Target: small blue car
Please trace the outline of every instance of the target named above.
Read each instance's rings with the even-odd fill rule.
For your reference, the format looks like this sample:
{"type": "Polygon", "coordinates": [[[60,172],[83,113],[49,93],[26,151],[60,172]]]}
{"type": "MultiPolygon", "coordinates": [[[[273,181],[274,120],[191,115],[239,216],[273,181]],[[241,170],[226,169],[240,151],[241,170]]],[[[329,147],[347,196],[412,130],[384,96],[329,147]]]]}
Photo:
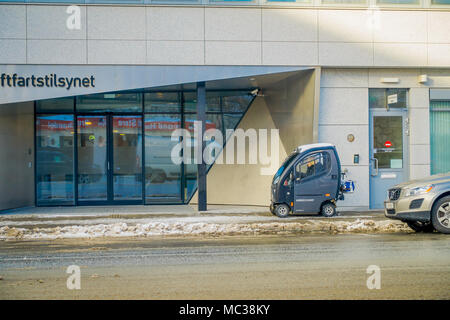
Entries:
{"type": "Polygon", "coordinates": [[[270,211],[275,215],[282,218],[287,216],[291,213],[319,213],[326,217],[330,217],[336,215],[336,201],[344,199],[343,192],[346,187],[342,183],[340,160],[334,145],[326,143],[318,143],[299,146],[293,153],[288,156],[274,176],[271,187],[271,198],[270,211]]]}

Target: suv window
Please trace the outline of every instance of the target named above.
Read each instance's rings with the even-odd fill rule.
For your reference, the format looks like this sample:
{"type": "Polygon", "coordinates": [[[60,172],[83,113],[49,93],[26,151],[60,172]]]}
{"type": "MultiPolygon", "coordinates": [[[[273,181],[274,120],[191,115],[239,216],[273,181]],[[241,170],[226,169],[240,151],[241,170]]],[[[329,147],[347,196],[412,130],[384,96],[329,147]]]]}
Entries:
{"type": "Polygon", "coordinates": [[[324,152],[320,152],[312,155],[304,159],[298,164],[296,166],[297,177],[302,179],[314,176],[319,175],[328,171],[330,167],[330,157],[328,153],[324,152]]]}

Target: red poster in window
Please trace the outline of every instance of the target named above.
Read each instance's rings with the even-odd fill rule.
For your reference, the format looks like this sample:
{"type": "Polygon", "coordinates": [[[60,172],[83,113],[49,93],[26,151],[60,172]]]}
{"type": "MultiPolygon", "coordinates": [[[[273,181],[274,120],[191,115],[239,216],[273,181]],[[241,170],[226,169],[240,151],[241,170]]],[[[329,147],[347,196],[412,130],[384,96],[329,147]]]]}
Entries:
{"type": "Polygon", "coordinates": [[[392,146],[392,143],[390,141],[386,141],[384,144],[385,147],[388,148],[392,146]]]}

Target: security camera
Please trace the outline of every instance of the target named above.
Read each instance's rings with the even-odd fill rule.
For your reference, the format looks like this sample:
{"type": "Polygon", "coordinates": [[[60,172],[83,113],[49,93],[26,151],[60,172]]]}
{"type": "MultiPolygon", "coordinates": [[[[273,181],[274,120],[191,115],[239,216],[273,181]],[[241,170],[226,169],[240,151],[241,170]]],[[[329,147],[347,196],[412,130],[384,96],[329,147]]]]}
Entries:
{"type": "Polygon", "coordinates": [[[252,96],[257,96],[259,92],[260,89],[257,88],[257,89],[252,90],[251,93],[252,96]]]}

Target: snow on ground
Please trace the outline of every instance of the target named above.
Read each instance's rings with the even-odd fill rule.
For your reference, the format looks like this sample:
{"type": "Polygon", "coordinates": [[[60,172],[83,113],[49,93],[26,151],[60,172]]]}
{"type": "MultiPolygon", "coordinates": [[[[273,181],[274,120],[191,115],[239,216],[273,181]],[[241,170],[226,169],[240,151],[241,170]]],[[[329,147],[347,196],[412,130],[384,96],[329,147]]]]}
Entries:
{"type": "Polygon", "coordinates": [[[171,235],[207,235],[211,236],[224,235],[274,234],[305,233],[323,232],[328,233],[377,233],[412,232],[403,222],[387,220],[377,220],[359,219],[349,221],[309,219],[283,222],[244,222],[240,219],[240,223],[224,223],[224,221],[206,222],[202,222],[197,221],[193,218],[187,221],[156,221],[134,224],[123,222],[77,225],[49,227],[40,227],[28,228],[5,226],[0,227],[0,240],[29,239],[50,239],[73,238],[118,237],[141,237],[171,235]]]}

